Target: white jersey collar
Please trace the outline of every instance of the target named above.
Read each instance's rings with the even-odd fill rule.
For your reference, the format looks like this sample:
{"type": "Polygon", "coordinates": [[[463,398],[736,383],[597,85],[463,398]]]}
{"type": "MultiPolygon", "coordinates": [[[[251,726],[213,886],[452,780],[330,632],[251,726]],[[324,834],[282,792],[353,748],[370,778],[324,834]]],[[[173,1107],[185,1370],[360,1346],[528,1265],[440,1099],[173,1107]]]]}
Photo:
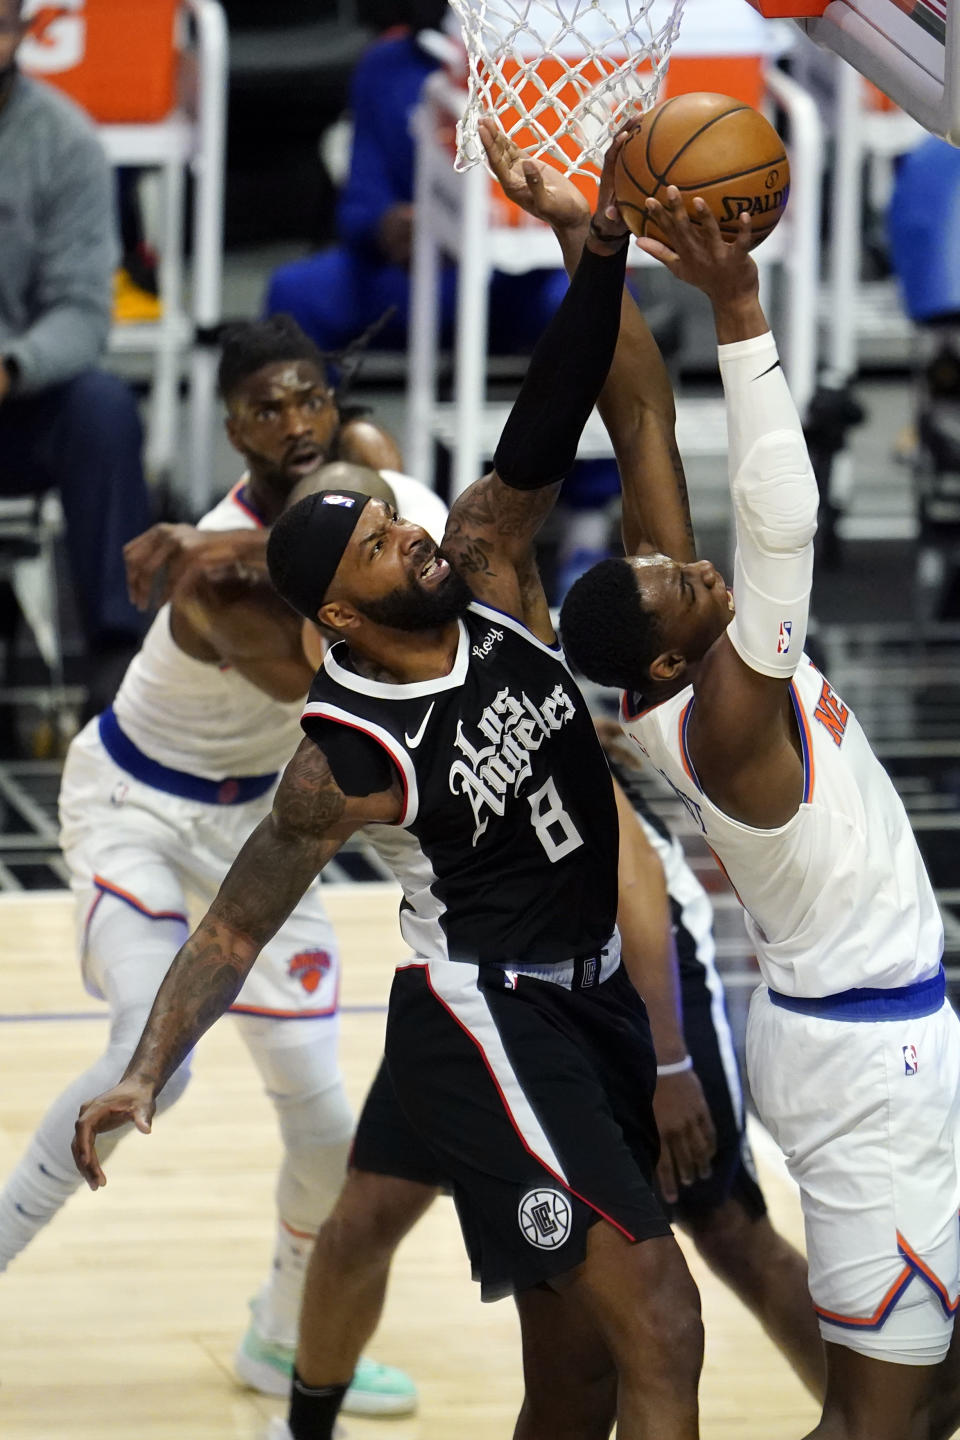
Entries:
{"type": "Polygon", "coordinates": [[[375,681],[359,675],[338,663],[336,653],[345,642],[339,642],[326,653],[323,667],[330,678],[343,687],[371,697],[395,701],[421,697],[462,686],[468,670],[470,638],[466,627],[462,619],[459,624],[459,641],[454,665],[448,674],[431,680],[407,683],[375,681]]]}

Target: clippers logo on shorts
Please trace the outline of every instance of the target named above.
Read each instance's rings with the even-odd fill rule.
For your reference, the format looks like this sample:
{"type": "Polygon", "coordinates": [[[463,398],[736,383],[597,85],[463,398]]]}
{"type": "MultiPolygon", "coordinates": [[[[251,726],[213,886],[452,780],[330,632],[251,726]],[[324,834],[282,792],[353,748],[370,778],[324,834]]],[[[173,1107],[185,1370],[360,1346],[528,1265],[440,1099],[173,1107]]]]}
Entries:
{"type": "Polygon", "coordinates": [[[789,653],[792,633],[792,620],[784,620],[780,622],[777,650],[777,654],[785,654],[789,653]]]}
{"type": "Polygon", "coordinates": [[[316,991],[324,978],[329,973],[332,962],[330,954],[323,950],[311,950],[298,953],[293,957],[288,966],[288,974],[294,979],[298,979],[306,992],[312,994],[316,991]]]}
{"type": "Polygon", "coordinates": [[[568,1199],[559,1191],[551,1189],[535,1189],[528,1192],[519,1202],[518,1219],[524,1238],[534,1247],[549,1250],[559,1248],[569,1237],[572,1227],[572,1210],[568,1199]]]}
{"type": "Polygon", "coordinates": [[[463,721],[458,722],[455,745],[466,759],[454,761],[448,773],[451,793],[466,795],[472,808],[475,824],[472,842],[474,847],[488,828],[491,813],[499,818],[505,814],[507,792],[517,797],[523,784],[532,774],[531,753],[539,750],[542,744],[574,717],[576,708],[560,681],[538,706],[523,692],[518,700],[505,688],[499,692],[492,703],[484,708],[477,726],[481,737],[475,746],[464,735],[463,721]]]}
{"type": "Polygon", "coordinates": [[[912,1044],[902,1046],[902,1051],[904,1062],[906,1076],[915,1076],[918,1072],[918,1059],[916,1047],[912,1044]]]}

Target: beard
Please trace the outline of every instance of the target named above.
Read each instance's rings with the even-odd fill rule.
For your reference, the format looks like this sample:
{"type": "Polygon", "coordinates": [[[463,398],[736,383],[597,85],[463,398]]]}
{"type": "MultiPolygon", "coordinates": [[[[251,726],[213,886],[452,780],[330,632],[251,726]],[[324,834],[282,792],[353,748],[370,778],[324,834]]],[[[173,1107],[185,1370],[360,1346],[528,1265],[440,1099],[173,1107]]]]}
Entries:
{"type": "Polygon", "coordinates": [[[464,614],[473,596],[464,578],[451,566],[448,576],[438,586],[427,589],[411,578],[408,585],[376,600],[369,601],[357,607],[366,618],[383,626],[403,631],[416,632],[441,628],[464,614]]]}

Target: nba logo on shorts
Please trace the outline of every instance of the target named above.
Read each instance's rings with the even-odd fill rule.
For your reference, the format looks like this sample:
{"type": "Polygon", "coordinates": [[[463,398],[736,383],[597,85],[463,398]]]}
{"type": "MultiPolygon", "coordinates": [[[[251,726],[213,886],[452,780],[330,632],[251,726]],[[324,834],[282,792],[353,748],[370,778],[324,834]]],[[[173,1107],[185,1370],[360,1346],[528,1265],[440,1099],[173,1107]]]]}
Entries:
{"type": "Polygon", "coordinates": [[[792,631],[792,620],[781,620],[779,628],[779,635],[777,649],[777,654],[788,654],[790,647],[790,643],[792,631]]]}
{"type": "Polygon", "coordinates": [[[913,1076],[917,1074],[918,1070],[918,1060],[916,1048],[913,1044],[902,1045],[902,1051],[904,1062],[906,1076],[913,1076]]]}
{"type": "Polygon", "coordinates": [[[572,1226],[572,1213],[570,1203],[562,1193],[553,1189],[535,1189],[530,1191],[521,1199],[518,1211],[519,1224],[526,1240],[537,1248],[556,1249],[568,1239],[572,1226]]]}

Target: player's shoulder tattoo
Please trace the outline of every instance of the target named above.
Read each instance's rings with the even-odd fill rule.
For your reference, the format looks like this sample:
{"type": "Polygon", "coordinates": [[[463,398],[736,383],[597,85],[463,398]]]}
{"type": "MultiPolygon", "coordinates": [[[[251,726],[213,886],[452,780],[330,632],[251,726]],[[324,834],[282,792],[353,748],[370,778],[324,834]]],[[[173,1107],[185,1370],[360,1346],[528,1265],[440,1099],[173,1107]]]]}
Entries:
{"type": "Polygon", "coordinates": [[[278,789],[274,809],[277,819],[286,827],[302,833],[320,833],[343,818],[347,803],[346,797],[337,783],[323,750],[311,739],[305,737],[287,766],[278,789]]]}

